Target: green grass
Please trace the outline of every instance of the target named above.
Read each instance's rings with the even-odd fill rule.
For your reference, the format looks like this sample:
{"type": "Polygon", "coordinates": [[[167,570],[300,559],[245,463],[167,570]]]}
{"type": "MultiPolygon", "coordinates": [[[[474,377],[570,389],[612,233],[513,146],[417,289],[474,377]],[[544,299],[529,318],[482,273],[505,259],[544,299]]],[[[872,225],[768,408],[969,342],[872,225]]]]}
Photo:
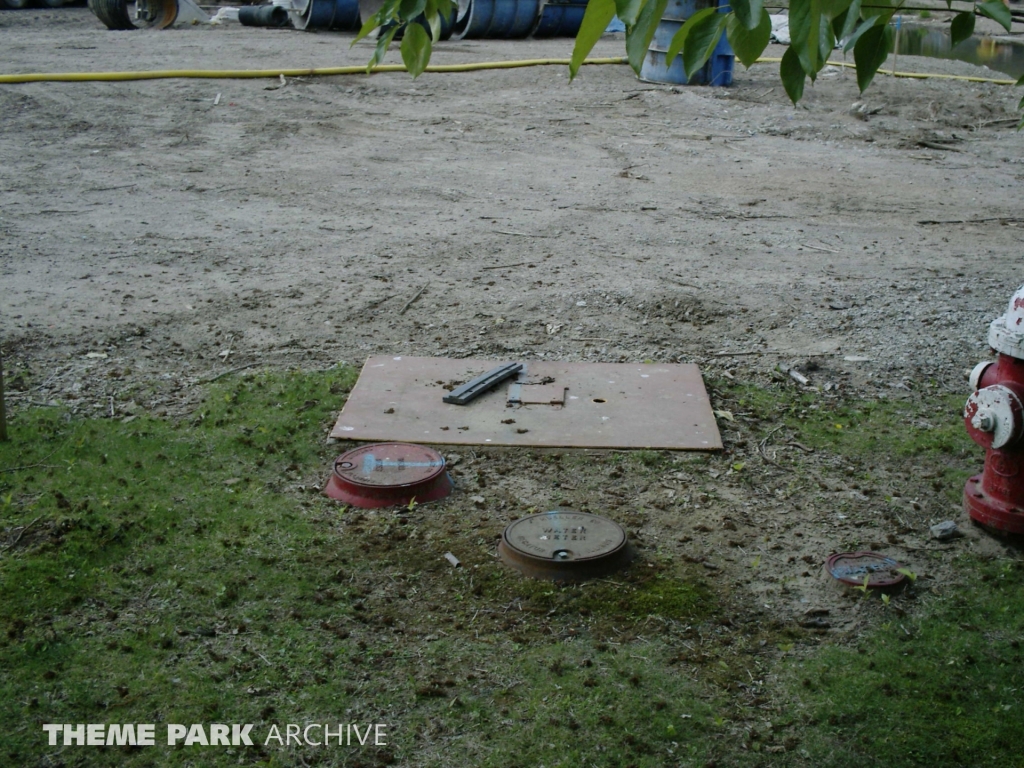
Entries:
{"type": "MultiPolygon", "coordinates": [[[[0,472],[0,720],[7,726],[0,761],[3,765],[229,765],[618,766],[709,765],[1021,765],[1015,738],[1023,705],[1019,643],[1024,639],[1024,572],[1014,563],[959,559],[960,582],[882,603],[867,601],[855,646],[818,641],[804,629],[775,619],[663,541],[643,547],[638,564],[609,578],[569,587],[523,579],[493,559],[495,539],[509,516],[530,513],[528,506],[489,487],[487,503],[509,503],[503,515],[474,507],[465,493],[412,510],[362,511],[342,508],[319,493],[336,448],[324,444],[328,429],[355,377],[350,369],[322,373],[252,374],[212,386],[198,411],[186,420],[81,420],[52,407],[17,413],[0,455],[0,472]],[[252,723],[258,747],[49,748],[41,727],[47,723],[156,723],[159,744],[167,723],[252,723]],[[261,747],[272,723],[389,723],[387,748],[261,747]],[[451,569],[443,552],[456,551],[464,567],[451,569]]],[[[956,398],[923,398],[919,403],[832,401],[786,389],[729,387],[718,392],[715,406],[732,410],[755,442],[779,425],[823,460],[804,469],[802,452],[790,462],[795,479],[835,475],[867,486],[881,463],[906,474],[917,496],[958,497],[957,484],[981,455],[963,433],[956,398]]],[[[579,505],[596,504],[593,483],[629,488],[658,482],[665,473],[735,466],[734,457],[677,457],[661,451],[594,456],[510,451],[465,471],[461,483],[484,469],[500,475],[547,468],[579,505]]],[[[646,515],[626,499],[617,514],[630,529],[646,515]]],[[[759,480],[750,467],[731,474],[734,493],[759,480]]]]}
{"type": "Polygon", "coordinates": [[[945,587],[923,615],[913,618],[900,616],[892,607],[876,606],[876,627],[852,647],[830,647],[802,662],[790,664],[786,672],[795,702],[791,713],[802,726],[802,747],[814,764],[825,766],[849,764],[899,766],[1023,766],[1019,728],[1024,721],[1024,668],[1020,646],[1024,639],[1024,562],[977,563],[964,555],[958,562],[970,576],[962,583],[945,587]]]}

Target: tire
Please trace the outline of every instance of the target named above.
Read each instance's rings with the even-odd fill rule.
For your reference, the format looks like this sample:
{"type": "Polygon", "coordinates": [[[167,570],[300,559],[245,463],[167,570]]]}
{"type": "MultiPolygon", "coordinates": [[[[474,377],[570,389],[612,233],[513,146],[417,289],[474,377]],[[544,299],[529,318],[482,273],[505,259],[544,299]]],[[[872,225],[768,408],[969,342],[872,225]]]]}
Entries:
{"type": "Polygon", "coordinates": [[[97,18],[110,30],[132,30],[138,28],[165,28],[174,23],[177,15],[177,0],[146,0],[144,8],[148,11],[148,18],[135,18],[136,4],[123,0],[88,0],[88,6],[97,18]]]}
{"type": "Polygon", "coordinates": [[[0,0],[0,6],[5,6],[11,9],[20,9],[25,8],[28,4],[28,0],[0,0]]]}
{"type": "Polygon", "coordinates": [[[63,7],[65,4],[65,0],[39,0],[41,6],[45,8],[54,9],[63,7]]]}
{"type": "Polygon", "coordinates": [[[88,7],[99,20],[110,30],[131,30],[136,28],[128,14],[127,3],[123,0],[88,0],[88,7]]]}

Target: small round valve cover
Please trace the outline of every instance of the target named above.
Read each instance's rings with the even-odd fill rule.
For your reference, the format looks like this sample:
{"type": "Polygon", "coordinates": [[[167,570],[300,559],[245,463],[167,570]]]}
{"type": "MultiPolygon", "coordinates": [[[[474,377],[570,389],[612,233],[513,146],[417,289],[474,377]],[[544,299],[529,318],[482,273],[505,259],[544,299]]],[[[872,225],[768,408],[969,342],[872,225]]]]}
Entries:
{"type": "Polygon", "coordinates": [[[511,523],[504,532],[498,547],[499,555],[504,562],[530,577],[560,581],[577,581],[607,574],[624,566],[632,559],[633,553],[623,529],[614,521],[595,515],[562,509],[522,518],[511,523]]]}
{"type": "Polygon", "coordinates": [[[1008,386],[997,384],[978,390],[972,394],[965,405],[964,416],[966,429],[974,441],[986,448],[999,449],[1018,441],[1024,433],[1024,408],[1020,395],[1008,386]]]}
{"type": "Polygon", "coordinates": [[[827,558],[825,566],[827,572],[834,578],[844,584],[857,587],[886,589],[897,586],[904,581],[905,575],[899,571],[904,567],[895,560],[879,553],[862,551],[858,552],[835,553],[827,558]]]}
{"type": "Polygon", "coordinates": [[[447,472],[445,459],[440,453],[426,446],[402,443],[376,443],[348,451],[335,460],[332,476],[323,492],[330,497],[358,507],[372,508],[410,504],[414,499],[418,504],[443,498],[451,493],[453,484],[447,472]]]}

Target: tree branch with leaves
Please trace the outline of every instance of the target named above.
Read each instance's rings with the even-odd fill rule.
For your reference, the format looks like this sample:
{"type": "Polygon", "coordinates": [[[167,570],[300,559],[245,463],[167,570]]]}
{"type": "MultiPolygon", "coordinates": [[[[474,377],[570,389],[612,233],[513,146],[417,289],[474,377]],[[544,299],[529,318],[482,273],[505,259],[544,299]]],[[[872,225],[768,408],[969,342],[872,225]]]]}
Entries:
{"type": "MultiPolygon", "coordinates": [[[[815,81],[839,41],[845,52],[853,51],[859,89],[864,92],[894,47],[894,31],[889,22],[902,10],[906,0],[871,0],[867,6],[860,0],[789,0],[788,16],[791,41],[782,57],[779,72],[782,83],[793,104],[801,101],[807,80],[815,81]]],[[[666,55],[666,64],[680,55],[688,79],[709,60],[722,35],[726,36],[738,60],[748,68],[757,62],[770,42],[771,20],[762,0],[720,0],[722,7],[715,7],[715,0],[706,0],[708,6],[700,9],[687,19],[673,38],[666,55]]],[[[440,38],[442,19],[451,19],[456,7],[453,0],[386,0],[378,11],[364,24],[357,37],[357,41],[379,28],[376,50],[367,67],[368,71],[380,63],[397,33],[404,33],[400,50],[407,69],[415,78],[425,70],[431,57],[433,43],[440,38]]],[[[669,0],[590,0],[576,39],[570,65],[572,79],[615,15],[626,25],[625,46],[628,63],[638,75],[669,0]]],[[[977,15],[993,19],[1009,32],[1012,19],[1010,9],[999,0],[987,0],[955,15],[949,28],[953,47],[973,35],[977,15]]],[[[952,11],[952,0],[946,0],[947,6],[952,11]]],[[[1016,84],[1024,85],[1024,76],[1016,84]]],[[[1024,110],[1024,98],[1018,107],[1024,110]]]]}

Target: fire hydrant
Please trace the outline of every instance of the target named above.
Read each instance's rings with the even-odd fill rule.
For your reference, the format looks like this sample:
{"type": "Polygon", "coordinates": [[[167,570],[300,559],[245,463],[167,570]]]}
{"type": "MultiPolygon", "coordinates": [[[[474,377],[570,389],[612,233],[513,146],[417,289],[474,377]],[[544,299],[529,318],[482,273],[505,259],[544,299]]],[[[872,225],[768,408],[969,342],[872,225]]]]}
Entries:
{"type": "Polygon", "coordinates": [[[979,363],[972,371],[970,381],[974,391],[967,402],[964,411],[965,426],[972,439],[987,450],[982,474],[971,477],[967,482],[964,493],[964,507],[973,520],[987,527],[1009,533],[1024,534],[1024,285],[1011,298],[1006,314],[992,322],[988,333],[988,344],[998,354],[996,361],[979,363]]]}

